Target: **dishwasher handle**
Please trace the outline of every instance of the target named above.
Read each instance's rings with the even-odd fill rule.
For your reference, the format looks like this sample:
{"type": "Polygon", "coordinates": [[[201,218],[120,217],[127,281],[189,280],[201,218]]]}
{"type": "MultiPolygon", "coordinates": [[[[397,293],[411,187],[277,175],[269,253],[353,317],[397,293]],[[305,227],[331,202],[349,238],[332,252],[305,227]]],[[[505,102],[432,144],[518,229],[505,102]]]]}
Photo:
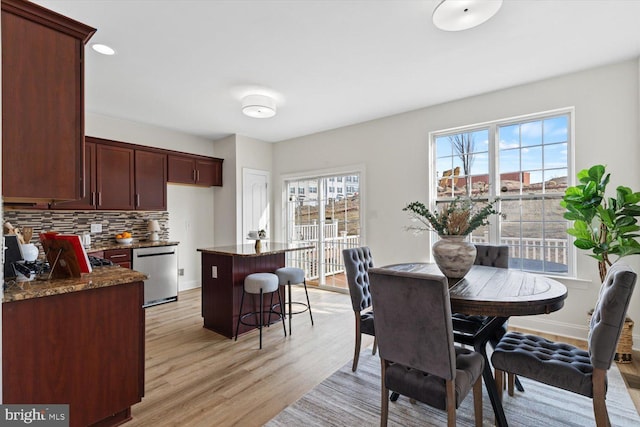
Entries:
{"type": "Polygon", "coordinates": [[[172,255],[176,253],[173,251],[171,252],[162,252],[158,253],[142,254],[136,254],[135,256],[138,258],[149,257],[165,255],[172,255]]]}

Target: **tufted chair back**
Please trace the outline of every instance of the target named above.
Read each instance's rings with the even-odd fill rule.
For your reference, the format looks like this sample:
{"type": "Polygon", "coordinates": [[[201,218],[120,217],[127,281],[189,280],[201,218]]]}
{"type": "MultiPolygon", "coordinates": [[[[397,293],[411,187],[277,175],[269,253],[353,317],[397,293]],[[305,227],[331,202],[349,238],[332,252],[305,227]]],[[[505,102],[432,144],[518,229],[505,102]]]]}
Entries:
{"type": "Polygon", "coordinates": [[[448,286],[446,278],[440,275],[428,275],[374,268],[371,272],[371,281],[374,303],[376,335],[381,358],[450,380],[456,377],[456,366],[448,286]]]}
{"type": "Polygon", "coordinates": [[[636,281],[637,275],[627,265],[617,262],[610,267],[600,289],[599,297],[592,314],[588,339],[591,364],[596,368],[608,370],[615,356],[616,348],[624,323],[627,311],[636,281]]]}
{"type": "Polygon", "coordinates": [[[359,312],[371,306],[371,296],[369,286],[369,281],[368,270],[374,266],[373,259],[369,247],[365,246],[356,248],[348,249],[343,250],[343,257],[348,285],[354,311],[359,312]]]}
{"type": "Polygon", "coordinates": [[[476,244],[477,255],[474,264],[501,268],[508,268],[509,260],[509,247],[506,245],[482,245],[476,244]]]}

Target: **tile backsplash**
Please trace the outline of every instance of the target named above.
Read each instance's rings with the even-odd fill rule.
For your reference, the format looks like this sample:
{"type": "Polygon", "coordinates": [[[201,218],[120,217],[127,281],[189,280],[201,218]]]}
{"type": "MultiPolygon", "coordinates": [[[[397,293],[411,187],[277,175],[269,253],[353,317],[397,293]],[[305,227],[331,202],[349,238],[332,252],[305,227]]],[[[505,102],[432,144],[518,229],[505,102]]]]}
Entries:
{"type": "Polygon", "coordinates": [[[81,234],[91,231],[91,224],[102,224],[102,233],[91,233],[92,245],[96,246],[105,243],[113,243],[116,234],[129,230],[135,240],[144,240],[148,239],[147,220],[158,220],[161,228],[159,234],[160,240],[168,240],[169,236],[168,223],[169,216],[167,211],[76,211],[50,210],[22,210],[5,209],[2,214],[5,222],[9,222],[15,227],[33,227],[33,237],[30,243],[38,243],[38,234],[43,231],[55,231],[65,234],[81,234]]]}

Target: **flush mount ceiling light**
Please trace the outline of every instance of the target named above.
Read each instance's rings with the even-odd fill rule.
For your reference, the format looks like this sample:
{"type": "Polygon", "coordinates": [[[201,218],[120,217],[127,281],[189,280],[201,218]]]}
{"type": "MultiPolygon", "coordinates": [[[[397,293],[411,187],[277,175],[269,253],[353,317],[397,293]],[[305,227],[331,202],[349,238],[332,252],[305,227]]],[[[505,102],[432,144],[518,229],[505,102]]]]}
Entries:
{"type": "Polygon", "coordinates": [[[469,29],[477,26],[485,22],[495,15],[501,7],[503,0],[442,0],[434,10],[432,17],[434,25],[438,28],[445,31],[459,31],[469,29]]]}
{"type": "Polygon", "coordinates": [[[92,49],[97,52],[101,54],[110,56],[115,54],[116,53],[114,49],[106,45],[102,44],[97,44],[97,43],[92,45],[92,49]]]}
{"type": "Polygon", "coordinates": [[[253,95],[249,95],[242,98],[242,112],[246,115],[253,118],[269,118],[276,115],[276,104],[274,99],[268,96],[255,94],[253,95]]]}

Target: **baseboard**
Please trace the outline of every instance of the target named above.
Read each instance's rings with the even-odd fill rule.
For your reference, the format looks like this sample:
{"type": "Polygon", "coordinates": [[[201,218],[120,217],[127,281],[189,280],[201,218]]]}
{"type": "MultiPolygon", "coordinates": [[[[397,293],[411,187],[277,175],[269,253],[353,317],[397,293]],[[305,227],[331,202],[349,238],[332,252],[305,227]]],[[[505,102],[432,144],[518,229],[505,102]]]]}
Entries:
{"type": "Polygon", "coordinates": [[[191,280],[193,281],[183,281],[179,283],[179,291],[183,291],[187,290],[201,287],[200,282],[196,280],[191,280]]]}

